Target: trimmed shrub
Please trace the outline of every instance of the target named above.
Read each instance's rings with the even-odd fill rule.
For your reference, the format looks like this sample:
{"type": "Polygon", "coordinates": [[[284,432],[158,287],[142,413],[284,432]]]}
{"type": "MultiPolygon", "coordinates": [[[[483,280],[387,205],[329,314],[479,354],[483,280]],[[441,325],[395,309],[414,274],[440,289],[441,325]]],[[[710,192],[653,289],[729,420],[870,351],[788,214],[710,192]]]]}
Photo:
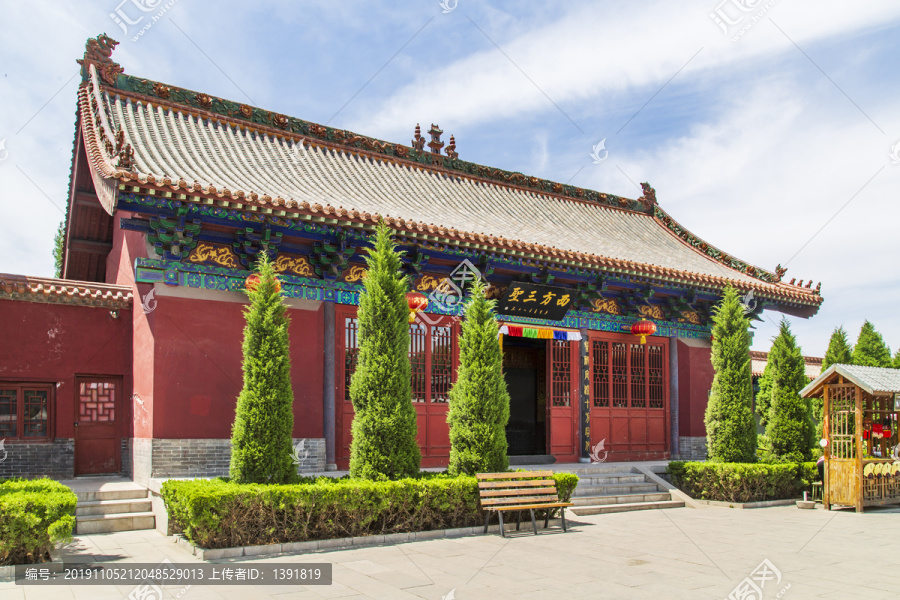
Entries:
{"type": "Polygon", "coordinates": [[[245,483],[288,483],[296,480],[297,472],[292,456],[293,396],[290,375],[290,359],[288,335],[289,321],[272,264],[263,251],[257,264],[259,279],[257,284],[246,290],[251,305],[245,308],[246,323],[243,342],[243,386],[237,401],[231,441],[232,448],[229,474],[237,481],[245,483]]]}
{"type": "MultiPolygon", "coordinates": [[[[409,478],[393,481],[373,481],[345,478],[335,480],[325,477],[293,485],[277,485],[239,484],[221,479],[211,480],[168,480],[163,484],[162,493],[171,522],[192,542],[204,548],[219,548],[455,528],[484,524],[484,514],[479,510],[477,479],[469,476],[451,477],[445,474],[424,474],[417,479],[409,478]]],[[[571,473],[554,474],[560,499],[567,502],[577,485],[578,477],[571,473]]]]}
{"type": "Polygon", "coordinates": [[[809,488],[816,475],[816,463],[798,463],[760,464],[671,461],[666,469],[673,484],[695,499],[739,503],[798,498],[802,495],[802,491],[809,488]]]}
{"type": "Polygon", "coordinates": [[[752,408],[752,378],[749,351],[750,346],[749,321],[745,316],[739,297],[734,288],[728,287],[720,304],[716,307],[713,319],[711,360],[715,371],[709,400],[705,414],[709,460],[723,462],[756,462],[757,433],[752,408]]]}
{"type": "Polygon", "coordinates": [[[355,412],[351,427],[352,432],[350,470],[353,477],[375,480],[394,479],[413,476],[419,472],[421,456],[417,441],[417,415],[411,400],[411,369],[409,356],[410,340],[406,294],[409,286],[407,277],[401,274],[401,259],[387,225],[380,220],[372,248],[367,248],[367,271],[358,309],[359,339],[358,363],[351,380],[350,396],[355,412]]]}
{"type": "Polygon", "coordinates": [[[498,324],[492,312],[494,302],[485,298],[485,286],[480,282],[475,282],[465,308],[465,317],[460,338],[460,362],[457,379],[449,393],[448,423],[451,447],[448,471],[451,475],[506,471],[509,466],[507,451],[506,427],[510,413],[510,400],[503,373],[502,354],[498,337],[498,324]]]}
{"type": "Polygon", "coordinates": [[[50,561],[49,552],[57,543],[70,540],[75,523],[74,516],[77,498],[70,488],[50,479],[12,480],[0,481],[0,565],[12,565],[50,561]]]}

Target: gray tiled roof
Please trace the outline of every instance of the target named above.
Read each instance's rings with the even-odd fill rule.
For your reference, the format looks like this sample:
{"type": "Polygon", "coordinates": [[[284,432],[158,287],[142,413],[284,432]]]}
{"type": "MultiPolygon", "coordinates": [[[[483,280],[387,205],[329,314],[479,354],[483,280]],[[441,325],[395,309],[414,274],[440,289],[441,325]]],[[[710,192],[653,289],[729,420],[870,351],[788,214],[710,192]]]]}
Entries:
{"type": "Polygon", "coordinates": [[[900,369],[887,368],[840,364],[835,364],[826,369],[823,373],[801,391],[802,396],[810,395],[824,384],[840,375],[857,385],[871,394],[882,393],[900,393],[900,369]]]}
{"type": "Polygon", "coordinates": [[[125,131],[125,141],[134,148],[137,172],[237,190],[369,212],[569,250],[729,279],[737,282],[759,284],[757,280],[706,257],[685,244],[648,215],[587,204],[480,181],[310,145],[301,145],[239,129],[231,124],[202,119],[120,96],[116,97],[103,93],[112,127],[125,131]]]}

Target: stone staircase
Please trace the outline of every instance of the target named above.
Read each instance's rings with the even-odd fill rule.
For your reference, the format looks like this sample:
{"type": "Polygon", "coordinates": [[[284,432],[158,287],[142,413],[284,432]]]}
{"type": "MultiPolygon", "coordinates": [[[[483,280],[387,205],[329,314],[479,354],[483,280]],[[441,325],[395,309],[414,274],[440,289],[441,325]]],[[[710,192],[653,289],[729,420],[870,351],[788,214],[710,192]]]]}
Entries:
{"type": "Polygon", "coordinates": [[[601,464],[574,468],[570,471],[579,476],[580,480],[571,500],[576,505],[567,509],[575,515],[580,516],[653,509],[676,508],[684,507],[685,503],[680,500],[673,500],[670,493],[635,468],[623,465],[609,465],[601,464]]]}
{"type": "Polygon", "coordinates": [[[94,486],[79,480],[80,485],[72,486],[77,498],[75,534],[91,534],[150,529],[155,529],[155,518],[151,508],[151,502],[148,489],[130,481],[119,481],[105,482],[99,479],[94,486]]]}

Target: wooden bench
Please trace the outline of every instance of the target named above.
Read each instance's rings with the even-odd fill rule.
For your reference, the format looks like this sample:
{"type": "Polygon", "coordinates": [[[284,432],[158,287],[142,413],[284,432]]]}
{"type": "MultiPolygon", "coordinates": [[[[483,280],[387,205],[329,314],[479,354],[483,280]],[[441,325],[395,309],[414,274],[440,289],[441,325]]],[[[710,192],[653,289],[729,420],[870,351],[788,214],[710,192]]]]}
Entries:
{"type": "Polygon", "coordinates": [[[559,501],[555,482],[552,471],[532,471],[528,472],[485,473],[477,474],[481,506],[487,513],[484,530],[486,534],[492,513],[496,512],[498,516],[501,536],[505,537],[503,519],[503,513],[507,511],[518,511],[518,519],[516,530],[520,529],[522,511],[529,510],[535,535],[538,533],[535,518],[535,509],[546,509],[544,528],[548,528],[551,509],[562,508],[562,529],[567,532],[564,508],[574,504],[559,501]]]}

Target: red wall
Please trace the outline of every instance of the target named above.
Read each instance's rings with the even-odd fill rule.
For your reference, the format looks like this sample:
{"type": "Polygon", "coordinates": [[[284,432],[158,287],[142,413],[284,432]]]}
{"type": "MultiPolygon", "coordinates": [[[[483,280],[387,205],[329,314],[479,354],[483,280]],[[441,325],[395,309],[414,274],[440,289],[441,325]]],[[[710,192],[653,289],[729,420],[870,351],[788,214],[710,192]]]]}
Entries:
{"type": "MultiPolygon", "coordinates": [[[[74,376],[79,375],[121,376],[123,380],[123,396],[127,399],[131,394],[132,313],[128,310],[118,310],[118,319],[111,318],[110,309],[13,300],[0,300],[0,370],[0,380],[26,380],[48,383],[57,383],[52,421],[55,429],[50,432],[55,437],[74,438],[75,396],[74,376]]],[[[130,437],[132,419],[128,401],[123,402],[122,437],[130,437]]]]}
{"type": "Polygon", "coordinates": [[[116,223],[114,230],[111,250],[107,258],[106,271],[106,282],[121,285],[132,285],[134,281],[134,260],[139,257],[147,259],[147,244],[145,240],[145,234],[134,231],[124,230],[118,226],[119,219],[132,217],[133,213],[121,211],[117,211],[115,215],[116,223]]]}
{"type": "MultiPolygon", "coordinates": [[[[238,394],[242,388],[241,351],[244,324],[243,303],[162,296],[156,295],[156,309],[136,320],[135,356],[145,358],[135,361],[136,394],[142,393],[143,408],[152,410],[152,429],[143,429],[156,438],[229,438],[238,394]],[[154,348],[151,358],[143,354],[143,348],[154,348]]],[[[288,309],[288,315],[291,320],[289,330],[292,364],[292,387],[294,395],[294,437],[323,437],[323,309],[313,310],[288,309]]]]}
{"type": "Polygon", "coordinates": [[[701,437],[706,435],[704,420],[705,411],[708,401],[708,394],[712,384],[714,373],[711,361],[711,348],[704,343],[692,340],[688,341],[678,340],[678,351],[679,435],[686,437],[701,437]]]}

